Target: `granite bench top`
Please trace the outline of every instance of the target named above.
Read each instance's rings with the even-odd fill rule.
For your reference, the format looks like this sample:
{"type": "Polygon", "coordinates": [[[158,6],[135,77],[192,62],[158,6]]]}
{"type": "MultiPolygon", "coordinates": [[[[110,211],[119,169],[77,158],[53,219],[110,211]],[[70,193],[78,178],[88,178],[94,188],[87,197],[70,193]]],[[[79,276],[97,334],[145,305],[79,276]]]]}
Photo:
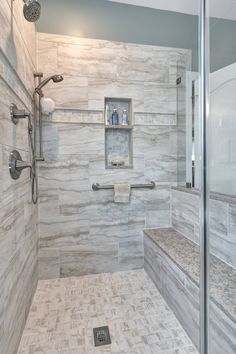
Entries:
{"type": "MultiPolygon", "coordinates": [[[[177,264],[192,280],[199,287],[200,263],[200,247],[196,244],[172,228],[163,228],[161,229],[148,229],[144,230],[145,235],[149,237],[159,248],[177,264]]],[[[236,269],[230,266],[213,255],[210,255],[210,291],[211,299],[218,305],[229,315],[232,320],[236,322],[236,269]]]]}

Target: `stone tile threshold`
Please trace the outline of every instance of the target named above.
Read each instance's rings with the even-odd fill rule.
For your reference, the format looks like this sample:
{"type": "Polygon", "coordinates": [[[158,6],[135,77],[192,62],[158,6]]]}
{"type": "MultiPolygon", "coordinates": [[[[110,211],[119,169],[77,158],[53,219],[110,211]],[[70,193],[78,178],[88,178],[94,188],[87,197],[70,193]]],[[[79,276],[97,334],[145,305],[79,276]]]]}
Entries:
{"type": "Polygon", "coordinates": [[[143,269],[131,271],[83,276],[39,281],[21,341],[18,354],[85,354],[108,353],[121,354],[125,353],[132,354],[194,354],[198,353],[173,313],[168,306],[153,283],[143,269]],[[94,346],[93,327],[109,326],[111,338],[111,344],[97,347],[94,346]]]}

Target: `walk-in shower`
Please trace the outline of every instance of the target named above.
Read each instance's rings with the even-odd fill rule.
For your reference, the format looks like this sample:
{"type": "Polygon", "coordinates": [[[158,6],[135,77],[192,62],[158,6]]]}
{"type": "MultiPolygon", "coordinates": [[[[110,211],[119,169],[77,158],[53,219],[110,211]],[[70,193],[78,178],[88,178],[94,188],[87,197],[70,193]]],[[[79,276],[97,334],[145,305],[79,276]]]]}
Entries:
{"type": "Polygon", "coordinates": [[[0,38],[0,354],[93,354],[97,353],[118,354],[236,354],[236,54],[234,50],[234,40],[236,33],[236,0],[181,0],[175,1],[121,0],[0,0],[1,33],[0,38]]]}

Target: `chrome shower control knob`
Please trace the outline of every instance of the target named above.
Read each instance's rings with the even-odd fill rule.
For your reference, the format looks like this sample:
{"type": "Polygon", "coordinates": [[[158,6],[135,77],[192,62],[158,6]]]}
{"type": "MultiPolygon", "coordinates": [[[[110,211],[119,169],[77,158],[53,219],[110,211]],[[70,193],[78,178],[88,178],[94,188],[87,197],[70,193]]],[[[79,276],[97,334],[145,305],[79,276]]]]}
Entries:
{"type": "Polygon", "coordinates": [[[28,118],[30,121],[30,116],[31,116],[29,112],[28,112],[23,109],[18,109],[16,105],[13,102],[10,106],[10,114],[12,122],[16,125],[20,119],[28,118]]]}
{"type": "Polygon", "coordinates": [[[20,176],[23,169],[28,168],[32,169],[32,165],[28,163],[23,161],[19,152],[15,150],[14,150],[10,153],[9,164],[9,170],[10,174],[13,179],[18,179],[20,176]]]}

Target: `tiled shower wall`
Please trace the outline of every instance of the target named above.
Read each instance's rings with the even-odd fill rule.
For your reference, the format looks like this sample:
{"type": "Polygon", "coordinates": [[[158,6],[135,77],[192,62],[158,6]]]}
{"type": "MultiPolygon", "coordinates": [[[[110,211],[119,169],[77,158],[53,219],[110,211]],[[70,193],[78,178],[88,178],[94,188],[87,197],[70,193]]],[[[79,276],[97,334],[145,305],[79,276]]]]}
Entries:
{"type": "Polygon", "coordinates": [[[170,186],[177,182],[176,88],[177,62],[181,62],[187,69],[190,64],[190,52],[185,50],[77,38],[39,33],[38,38],[38,69],[44,71],[45,75],[56,73],[63,73],[64,81],[56,85],[52,83],[45,88],[45,96],[51,97],[55,101],[57,109],[50,117],[45,117],[43,135],[45,161],[40,165],[40,239],[39,266],[41,278],[49,278],[132,269],[142,267],[143,263],[143,245],[142,232],[143,228],[166,226],[170,225],[170,186]],[[131,98],[133,102],[133,146],[134,168],[125,170],[105,170],[104,123],[104,97],[116,97],[131,98]],[[93,192],[92,183],[111,184],[123,182],[134,183],[143,183],[152,180],[157,183],[156,190],[132,190],[131,203],[121,205],[113,203],[113,191],[109,190],[93,192]]]}
{"type": "Polygon", "coordinates": [[[0,35],[0,290],[0,353],[7,354],[15,353],[23,330],[26,318],[36,286],[38,277],[37,270],[37,249],[38,245],[37,224],[37,208],[31,204],[31,188],[29,171],[23,171],[20,179],[15,181],[10,178],[8,167],[8,161],[10,152],[15,149],[20,151],[23,159],[30,160],[27,126],[27,122],[23,120],[16,126],[11,122],[9,111],[10,104],[13,102],[20,108],[32,111],[32,101],[31,97],[34,87],[33,76],[36,60],[36,35],[35,26],[25,21],[22,10],[22,1],[0,0],[0,22],[1,26],[0,35]]]}
{"type": "MultiPolygon", "coordinates": [[[[236,252],[236,240],[235,236],[236,226],[236,202],[235,198],[223,194],[211,193],[209,208],[209,229],[211,253],[212,253],[223,261],[235,268],[236,264],[235,256],[236,252]]],[[[172,224],[175,229],[199,245],[199,210],[200,202],[198,192],[189,192],[180,187],[176,189],[171,189],[171,208],[172,212],[171,214],[172,224]]]]}

